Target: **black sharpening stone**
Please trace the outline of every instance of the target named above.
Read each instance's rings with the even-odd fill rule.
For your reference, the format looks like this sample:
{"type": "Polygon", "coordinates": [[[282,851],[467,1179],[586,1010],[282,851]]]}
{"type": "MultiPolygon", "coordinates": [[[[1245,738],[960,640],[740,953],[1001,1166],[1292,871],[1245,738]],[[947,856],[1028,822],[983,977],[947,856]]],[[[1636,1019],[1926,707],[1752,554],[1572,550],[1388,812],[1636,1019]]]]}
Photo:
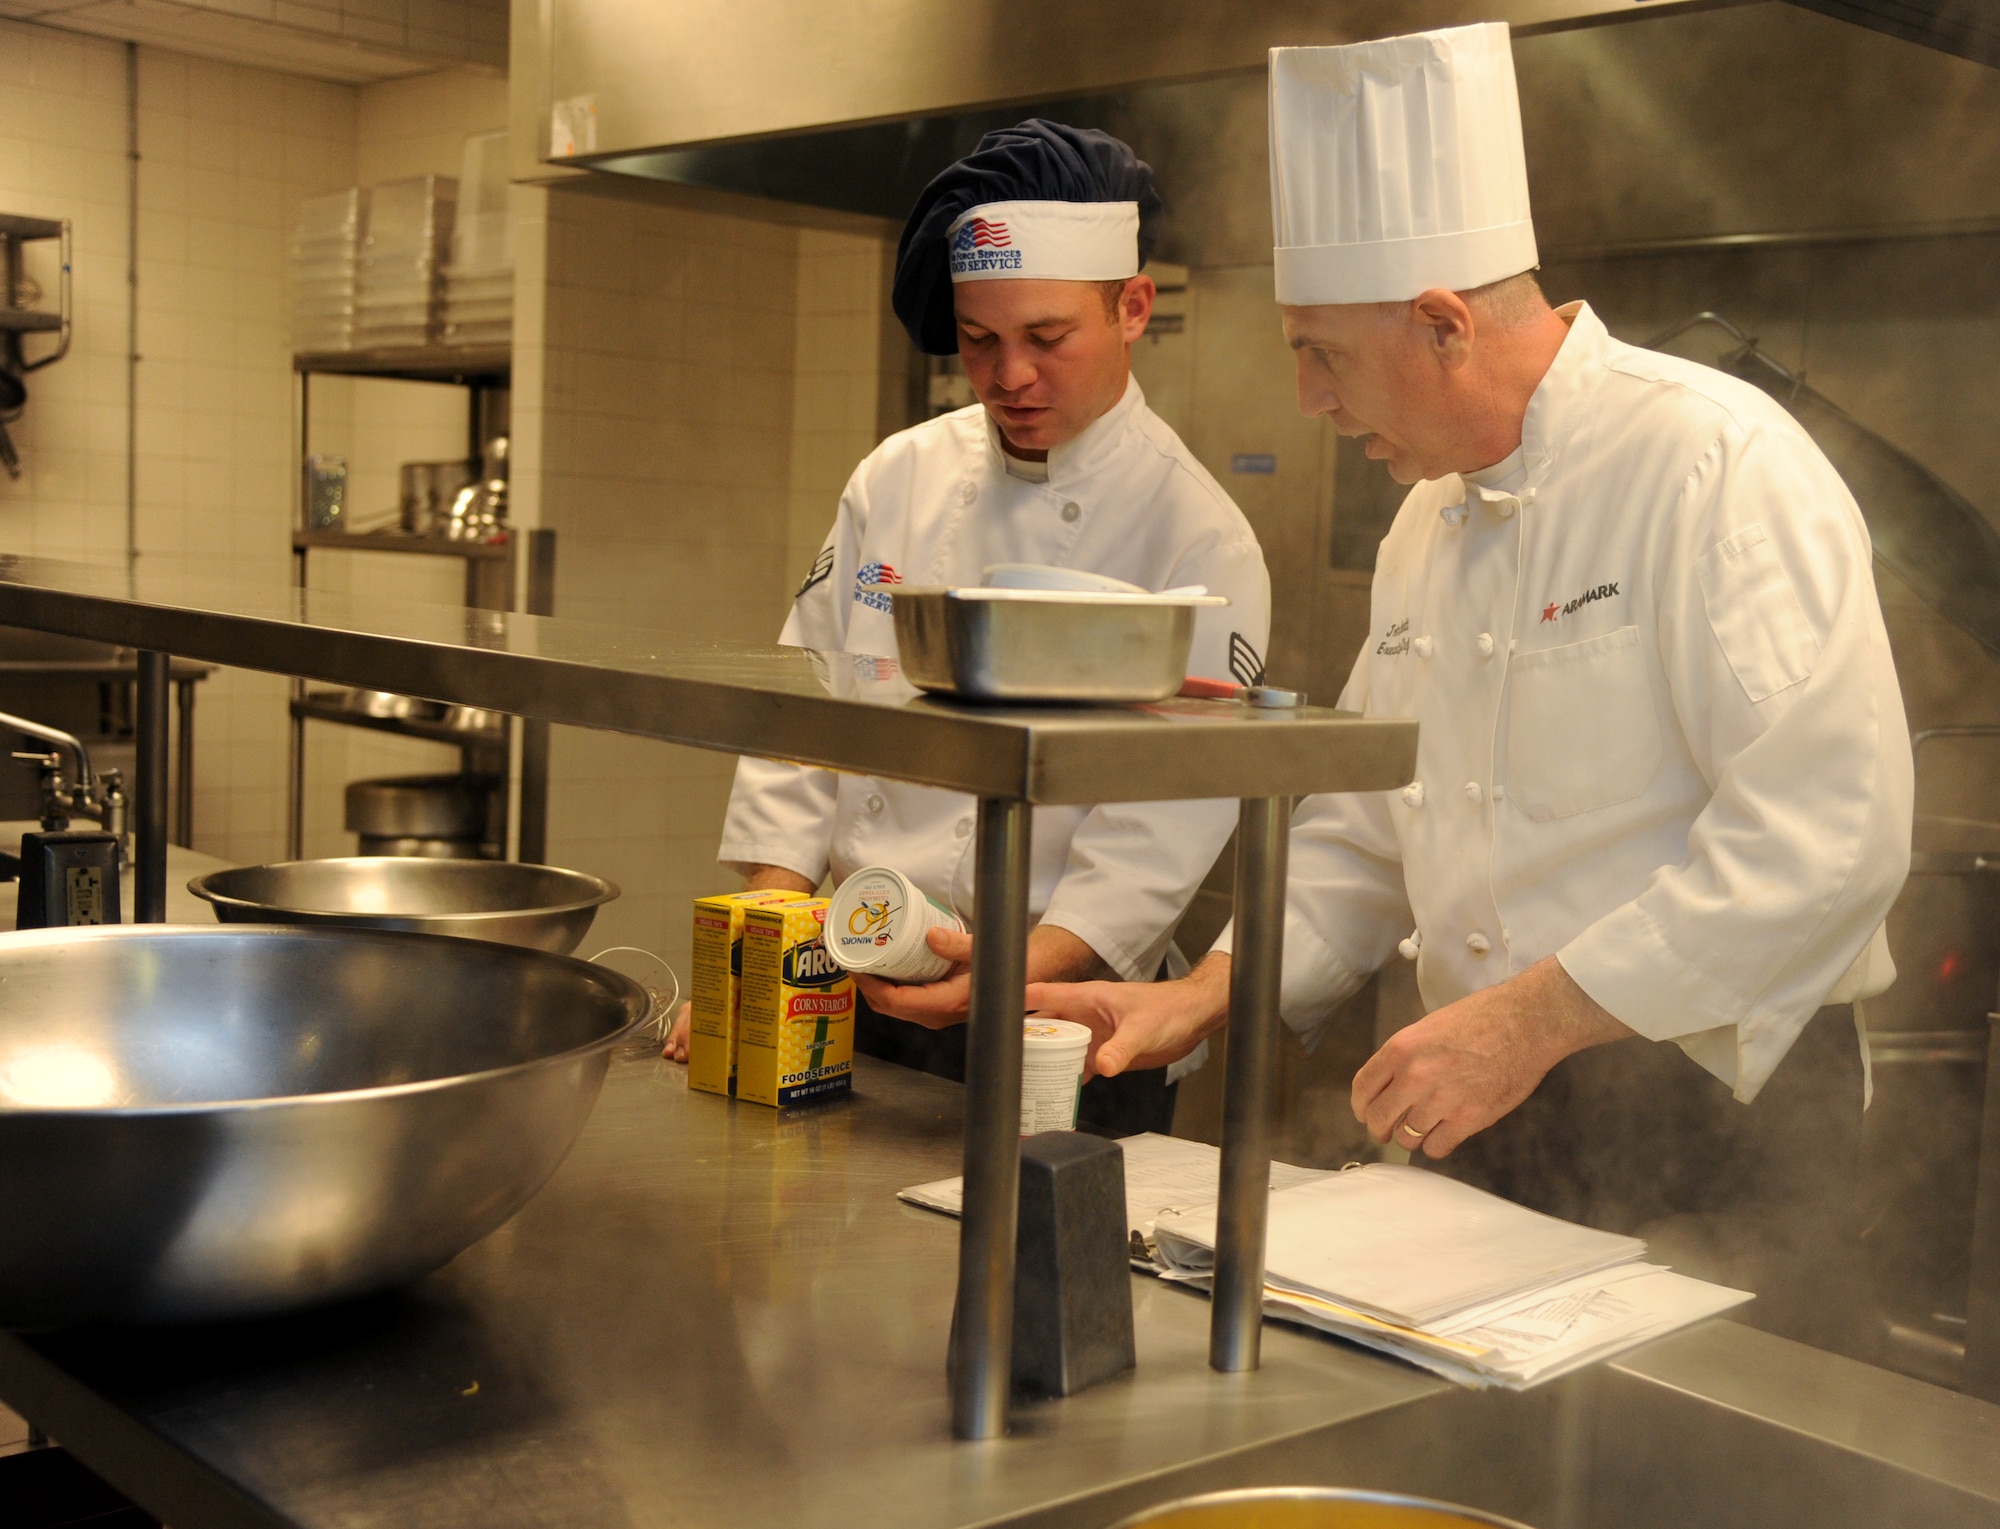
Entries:
{"type": "Polygon", "coordinates": [[[1067,1396],[1134,1367],[1135,1351],[1122,1149],[1113,1141],[1071,1131],[1053,1131],[1022,1140],[1014,1313],[1012,1377],[1015,1390],[1047,1396],[1067,1396]]]}

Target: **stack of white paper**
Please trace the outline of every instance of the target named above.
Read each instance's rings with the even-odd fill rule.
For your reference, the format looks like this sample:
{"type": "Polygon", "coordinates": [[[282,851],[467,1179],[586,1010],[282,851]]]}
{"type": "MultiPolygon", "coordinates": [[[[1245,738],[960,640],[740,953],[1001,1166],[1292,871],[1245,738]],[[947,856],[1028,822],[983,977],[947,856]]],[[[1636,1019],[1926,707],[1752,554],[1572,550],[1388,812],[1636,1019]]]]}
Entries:
{"type": "MultiPolygon", "coordinates": [[[[1328,1331],[1413,1362],[1464,1385],[1526,1388],[1747,1301],[1749,1294],[1697,1281],[1644,1261],[1645,1243],[1547,1217],[1423,1169],[1383,1165],[1327,1172],[1273,1164],[1267,1238],[1266,1315],[1328,1331]]],[[[1124,1139],[1128,1220],[1135,1261],[1172,1280],[1207,1288],[1212,1272],[1219,1152],[1204,1144],[1148,1134],[1124,1139]]],[[[961,1210],[961,1182],[954,1178],[902,1191],[905,1201],[954,1214],[961,1210]]]]}
{"type": "MultiPolygon", "coordinates": [[[[1215,1203],[1218,1194],[1219,1150],[1209,1144],[1145,1132],[1122,1140],[1129,1229],[1135,1263],[1161,1273],[1153,1248],[1155,1222],[1161,1214],[1215,1203]]],[[[957,1217],[962,1212],[962,1180],[956,1177],[903,1189],[897,1197],[906,1202],[957,1217]]],[[[1325,1176],[1323,1172],[1273,1162],[1269,1180],[1274,1191],[1325,1176]]]]}

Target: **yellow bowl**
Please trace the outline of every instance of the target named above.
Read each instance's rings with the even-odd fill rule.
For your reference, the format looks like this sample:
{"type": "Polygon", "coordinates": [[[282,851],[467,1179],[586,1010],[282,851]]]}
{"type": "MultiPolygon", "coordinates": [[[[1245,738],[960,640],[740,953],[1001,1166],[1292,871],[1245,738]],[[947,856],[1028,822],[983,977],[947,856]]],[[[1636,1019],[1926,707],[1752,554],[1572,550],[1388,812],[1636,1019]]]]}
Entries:
{"type": "Polygon", "coordinates": [[[1266,1488],[1213,1493],[1163,1504],[1121,1520],[1110,1529],[1458,1529],[1526,1529],[1515,1521],[1450,1504],[1391,1494],[1320,1488],[1266,1488]]]}

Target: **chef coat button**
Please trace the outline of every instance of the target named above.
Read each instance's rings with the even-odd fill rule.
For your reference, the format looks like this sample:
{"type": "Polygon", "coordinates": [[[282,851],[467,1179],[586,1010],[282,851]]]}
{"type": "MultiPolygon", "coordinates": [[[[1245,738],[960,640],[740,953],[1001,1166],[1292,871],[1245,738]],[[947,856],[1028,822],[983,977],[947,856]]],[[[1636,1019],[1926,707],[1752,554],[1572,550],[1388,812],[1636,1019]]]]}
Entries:
{"type": "Polygon", "coordinates": [[[961,818],[955,823],[953,831],[955,837],[962,840],[968,837],[972,830],[972,820],[968,818],[961,818]]]}
{"type": "Polygon", "coordinates": [[[1466,946],[1469,952],[1476,956],[1482,956],[1490,951],[1490,941],[1481,933],[1475,930],[1466,937],[1466,946]]]}
{"type": "Polygon", "coordinates": [[[1490,633],[1482,632],[1477,636],[1475,645],[1480,657],[1490,657],[1495,650],[1495,641],[1490,633]]]}
{"type": "Polygon", "coordinates": [[[1511,930],[1503,927],[1501,931],[1502,942],[1511,946],[1511,930]]]}
{"type": "Polygon", "coordinates": [[[1081,512],[1080,506],[1075,501],[1068,501],[1062,505],[1060,513],[1064,523],[1074,523],[1079,519],[1081,512]]]}
{"type": "Polygon", "coordinates": [[[1404,959],[1413,961],[1417,959],[1421,946],[1421,936],[1419,931],[1413,931],[1412,935],[1400,941],[1397,949],[1404,959]]]}
{"type": "Polygon", "coordinates": [[[1500,499],[1495,506],[1498,514],[1503,518],[1509,518],[1520,508],[1522,501],[1514,496],[1507,496],[1500,499]]]}
{"type": "Polygon", "coordinates": [[[1533,505],[1536,499],[1536,490],[1530,486],[1521,492],[1520,501],[1523,506],[1533,505]]]}
{"type": "Polygon", "coordinates": [[[1502,801],[1505,795],[1504,788],[1501,784],[1497,782],[1491,789],[1491,797],[1493,801],[1498,802],[1502,801]]]}
{"type": "Polygon", "coordinates": [[[1464,792],[1468,800],[1475,804],[1481,803],[1483,797],[1483,790],[1477,781],[1466,782],[1464,792]]]}
{"type": "Polygon", "coordinates": [[[961,503],[970,505],[976,498],[978,493],[977,485],[970,481],[965,481],[960,484],[958,491],[958,497],[961,503]]]}
{"type": "Polygon", "coordinates": [[[880,794],[870,794],[866,800],[866,809],[872,815],[880,815],[884,809],[886,803],[880,794]]]}
{"type": "Polygon", "coordinates": [[[1456,528],[1462,524],[1467,517],[1467,509],[1463,503],[1444,507],[1440,512],[1441,518],[1448,527],[1456,528]]]}
{"type": "Polygon", "coordinates": [[[1434,640],[1429,636],[1418,636],[1412,640],[1412,650],[1419,659],[1428,659],[1432,656],[1434,649],[1434,640]]]}
{"type": "Polygon", "coordinates": [[[1421,781],[1413,781],[1404,788],[1401,794],[1404,804],[1412,809],[1421,808],[1424,800],[1424,789],[1421,781]]]}

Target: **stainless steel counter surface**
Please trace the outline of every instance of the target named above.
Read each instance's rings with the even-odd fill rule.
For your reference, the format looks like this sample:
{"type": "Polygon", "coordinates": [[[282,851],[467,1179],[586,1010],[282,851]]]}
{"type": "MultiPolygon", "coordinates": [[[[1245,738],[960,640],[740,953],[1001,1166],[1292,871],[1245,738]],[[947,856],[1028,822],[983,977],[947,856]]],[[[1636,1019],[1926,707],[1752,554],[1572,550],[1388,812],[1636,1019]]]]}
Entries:
{"type": "Polygon", "coordinates": [[[1464,1392],[1328,1339],[1272,1327],[1260,1371],[1225,1376],[1207,1368],[1207,1301],[1145,1277],[1134,1277],[1139,1369],[1072,1399],[1017,1407],[1010,1439],[954,1443],[943,1372],[957,1244],[953,1222],[896,1203],[895,1189],[958,1170],[961,1089],[862,1058],[854,1098],[792,1116],[687,1091],[680,1069],[638,1055],[617,1061],[593,1120],[550,1186],[511,1223],[412,1290],[314,1316],[233,1329],[0,1337],[0,1396],[176,1529],[284,1525],[350,1529],[715,1525],[929,1529],[980,1524],[1098,1527],[1141,1505],[1222,1484],[1326,1480],[1428,1491],[1510,1513],[1543,1529],[1612,1525],[1964,1525],[2000,1523],[2000,1410],[1724,1323],[1713,1323],[1527,1397],[1464,1392]]]}
{"type": "Polygon", "coordinates": [[[500,710],[547,721],[633,733],[695,746],[788,759],[1042,805],[1188,798],[1298,796],[1320,791],[1388,789],[1408,782],[1414,769],[1417,728],[1412,721],[1364,718],[1319,707],[1273,712],[1226,702],[1175,700],[1149,706],[984,707],[923,697],[902,679],[893,660],[783,648],[705,643],[642,629],[334,594],[280,585],[147,574],[131,587],[122,568],[0,557],[0,622],[220,663],[500,710]]]}

